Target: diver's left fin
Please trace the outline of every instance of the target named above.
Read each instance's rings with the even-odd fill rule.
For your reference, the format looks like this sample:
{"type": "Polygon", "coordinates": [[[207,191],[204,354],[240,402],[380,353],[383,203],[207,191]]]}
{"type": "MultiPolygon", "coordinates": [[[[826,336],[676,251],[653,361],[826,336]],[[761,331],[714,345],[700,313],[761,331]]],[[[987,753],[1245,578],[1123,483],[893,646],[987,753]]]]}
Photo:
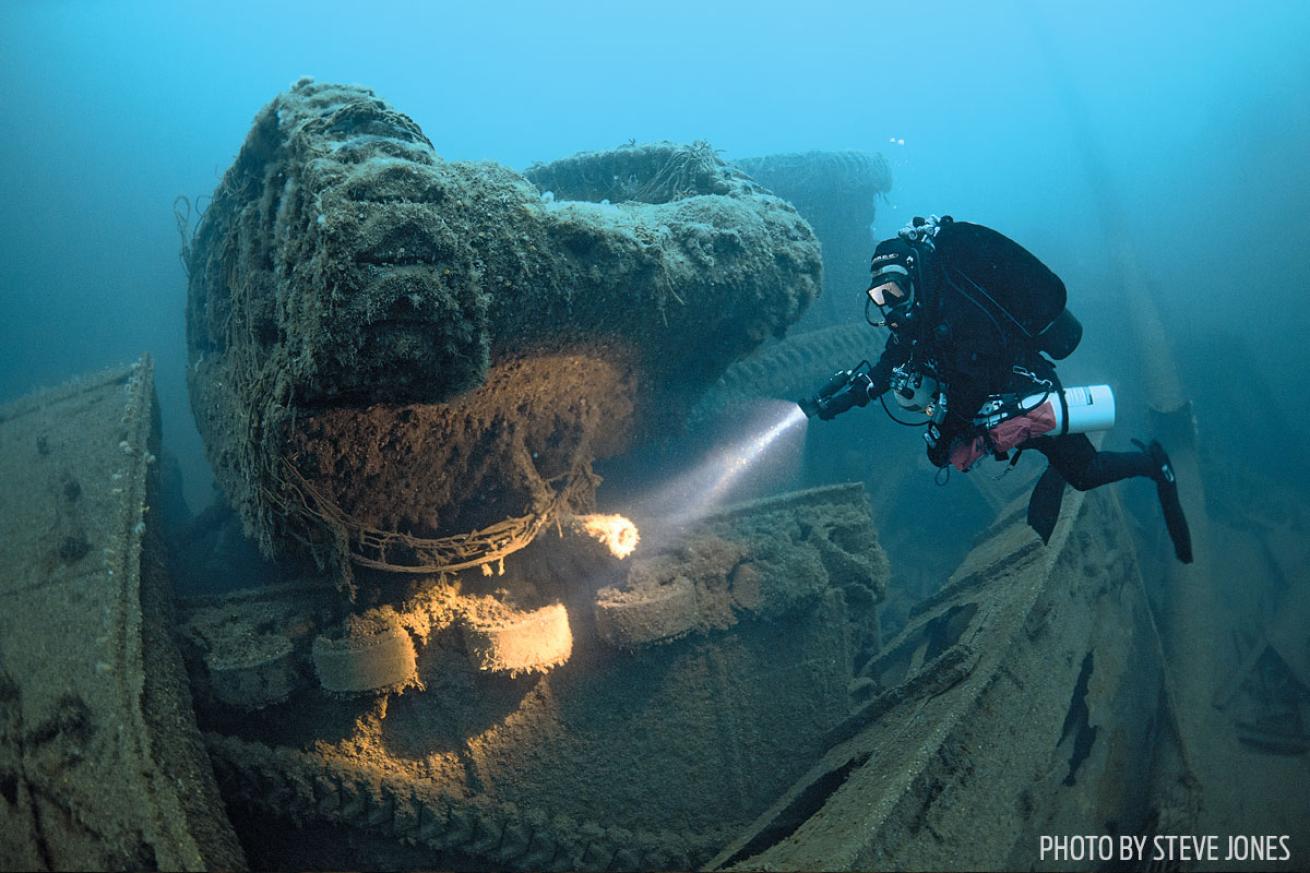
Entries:
{"type": "Polygon", "coordinates": [[[1156,469],[1152,477],[1155,481],[1168,532],[1173,543],[1177,559],[1183,563],[1193,563],[1193,553],[1190,529],[1179,497],[1175,471],[1167,453],[1161,444],[1154,439],[1147,447],[1134,439],[1135,444],[1149,454],[1156,469]]]}

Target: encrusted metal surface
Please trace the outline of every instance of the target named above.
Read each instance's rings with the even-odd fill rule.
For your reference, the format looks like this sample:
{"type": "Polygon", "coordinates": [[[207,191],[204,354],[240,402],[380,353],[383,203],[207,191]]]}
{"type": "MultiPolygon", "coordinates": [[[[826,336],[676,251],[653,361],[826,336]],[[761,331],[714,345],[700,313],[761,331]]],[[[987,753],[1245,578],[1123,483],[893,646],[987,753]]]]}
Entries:
{"type": "Polygon", "coordinates": [[[0,557],[0,803],[0,857],[6,866],[34,869],[205,868],[242,866],[242,855],[225,817],[194,721],[189,690],[170,637],[170,596],[158,538],[148,512],[157,439],[151,364],[146,360],[28,398],[0,410],[0,557]]]}
{"type": "Polygon", "coordinates": [[[1073,493],[1049,546],[1043,546],[1021,520],[1002,526],[975,548],[944,589],[917,609],[905,629],[861,669],[863,702],[829,736],[831,747],[816,765],[711,862],[711,866],[741,869],[1008,869],[1033,865],[1038,834],[1084,833],[1088,809],[1113,808],[1126,833],[1144,832],[1152,813],[1149,779],[1127,776],[1150,773],[1156,741],[1170,723],[1159,643],[1117,500],[1107,495],[1073,493]]]}
{"type": "MultiPolygon", "coordinates": [[[[676,869],[700,865],[772,800],[822,749],[824,738],[848,712],[854,668],[877,648],[876,606],[886,586],[887,569],[861,485],[817,489],[745,504],[647,542],[626,562],[580,559],[593,540],[566,531],[507,559],[505,577],[431,580],[405,601],[341,618],[322,608],[329,586],[288,586],[274,593],[208,598],[185,604],[183,626],[210,748],[239,828],[250,830],[276,820],[301,827],[262,835],[259,864],[302,853],[310,830],[318,846],[369,846],[359,862],[535,869],[676,869]],[[232,701],[217,693],[213,666],[233,640],[254,639],[275,615],[303,679],[283,702],[265,700],[263,684],[254,683],[255,701],[232,701]],[[325,637],[365,640],[369,630],[399,629],[417,656],[411,681],[367,690],[309,669],[325,637]],[[621,590],[639,605],[674,579],[685,595],[669,607],[677,628],[656,638],[617,637],[602,608],[621,590]],[[476,592],[476,582],[501,589],[495,598],[476,592]],[[408,845],[421,854],[395,856],[408,845]]],[[[372,647],[341,648],[333,677],[372,675],[372,647]]]]}

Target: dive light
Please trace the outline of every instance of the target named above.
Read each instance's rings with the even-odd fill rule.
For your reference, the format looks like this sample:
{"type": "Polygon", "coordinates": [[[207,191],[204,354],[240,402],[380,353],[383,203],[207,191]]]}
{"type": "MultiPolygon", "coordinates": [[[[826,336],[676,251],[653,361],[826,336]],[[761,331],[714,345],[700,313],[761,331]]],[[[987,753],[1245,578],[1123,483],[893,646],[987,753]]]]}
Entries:
{"type": "Polygon", "coordinates": [[[837,371],[812,398],[799,400],[798,404],[807,417],[828,420],[856,405],[863,406],[869,402],[872,380],[866,371],[870,366],[867,360],[853,368],[837,371]]]}

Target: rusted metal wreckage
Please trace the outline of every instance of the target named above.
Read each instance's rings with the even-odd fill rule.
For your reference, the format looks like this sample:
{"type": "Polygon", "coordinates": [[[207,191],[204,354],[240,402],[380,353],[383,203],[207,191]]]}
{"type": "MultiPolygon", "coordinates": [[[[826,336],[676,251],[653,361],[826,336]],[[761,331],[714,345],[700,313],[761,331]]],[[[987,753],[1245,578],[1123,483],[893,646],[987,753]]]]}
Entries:
{"type": "Polygon", "coordinates": [[[6,569],[0,583],[0,863],[7,869],[223,869],[243,866],[243,857],[226,815],[196,723],[186,676],[172,634],[172,602],[159,527],[148,510],[158,502],[158,421],[149,360],[131,367],[105,372],[0,408],[0,480],[4,485],[0,522],[0,561],[6,569]]]}
{"type": "Polygon", "coordinates": [[[1089,809],[1111,811],[1124,822],[1150,821],[1156,797],[1144,779],[1171,729],[1160,650],[1121,510],[1113,496],[1074,495],[1050,545],[1043,547],[1015,509],[1002,514],[947,584],[888,642],[878,640],[876,612],[890,574],[861,485],[835,486],[771,498],[722,511],[622,564],[587,538],[552,532],[518,555],[502,581],[517,597],[481,594],[472,581],[431,580],[402,602],[343,617],[343,597],[327,579],[181,602],[176,627],[190,678],[153,672],[178,656],[167,633],[168,599],[122,577],[162,580],[152,519],[143,502],[151,478],[149,367],[142,366],[6,407],[1,425],[11,483],[29,475],[25,515],[7,511],[9,565],[31,568],[5,590],[4,845],[35,866],[235,866],[231,821],[254,866],[383,865],[538,869],[1005,867],[1029,858],[1031,835],[1082,828],[1089,809]],[[112,767],[103,743],[184,752],[185,763],[112,767]],[[146,660],[128,628],[153,627],[146,660]],[[163,708],[149,692],[158,679],[172,696],[163,708]],[[188,779],[185,804],[165,776],[188,779]],[[209,781],[210,761],[231,820],[209,781]]]}
{"type": "MultiPolygon", "coordinates": [[[[442,163],[415,124],[361,89],[301,83],[262,114],[189,252],[192,402],[228,498],[265,551],[311,554],[321,567],[291,581],[172,602],[157,506],[157,420],[148,361],[0,408],[0,558],[0,859],[28,868],[411,868],[560,870],[1032,868],[1038,835],[1083,835],[1091,824],[1126,834],[1175,833],[1204,821],[1199,802],[1219,764],[1196,765],[1196,724],[1181,716],[1175,674],[1198,610],[1173,601],[1159,630],[1158,565],[1114,491],[1070,495],[1048,546],[1024,524],[1025,478],[973,482],[989,526],[911,607],[886,640],[878,616],[897,580],[875,524],[896,501],[886,477],[768,496],[683,523],[636,532],[598,513],[593,459],[619,456],[669,422],[740,409],[758,397],[794,397],[827,375],[834,355],[859,358],[869,334],[833,326],[763,344],[796,320],[817,288],[817,244],[796,212],[702,146],[627,147],[534,168],[525,180],[501,168],[442,163]],[[712,313],[727,307],[731,342],[715,345],[712,313]],[[615,314],[613,275],[629,293],[615,314]]],[[[1283,618],[1241,637],[1246,657],[1206,705],[1211,720],[1229,724],[1246,772],[1266,772],[1270,753],[1304,764],[1305,623],[1283,618]]],[[[867,172],[874,164],[843,155],[828,164],[867,172]]],[[[1282,601],[1305,615],[1293,585],[1282,601]]],[[[1206,755],[1229,737],[1212,730],[1206,755]]]]}

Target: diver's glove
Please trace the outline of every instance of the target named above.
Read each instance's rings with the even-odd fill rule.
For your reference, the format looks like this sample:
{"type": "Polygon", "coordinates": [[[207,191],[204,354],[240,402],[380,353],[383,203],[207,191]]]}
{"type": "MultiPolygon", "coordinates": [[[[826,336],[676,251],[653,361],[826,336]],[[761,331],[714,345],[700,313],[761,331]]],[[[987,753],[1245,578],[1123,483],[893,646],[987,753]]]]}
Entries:
{"type": "Polygon", "coordinates": [[[799,400],[798,404],[807,417],[817,417],[823,420],[829,420],[855,406],[866,406],[875,394],[873,382],[868,373],[858,369],[837,371],[813,398],[799,400]]]}

